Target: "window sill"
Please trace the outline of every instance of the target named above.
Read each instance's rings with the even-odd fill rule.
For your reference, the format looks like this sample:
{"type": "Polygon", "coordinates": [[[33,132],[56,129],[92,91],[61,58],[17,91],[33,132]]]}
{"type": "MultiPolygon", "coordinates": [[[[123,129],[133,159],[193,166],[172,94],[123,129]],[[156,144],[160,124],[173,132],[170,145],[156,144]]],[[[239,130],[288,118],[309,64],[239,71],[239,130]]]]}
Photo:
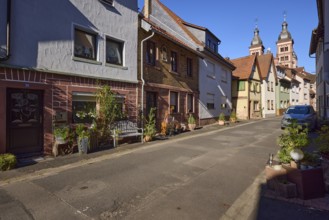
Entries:
{"type": "Polygon", "coordinates": [[[102,65],[102,62],[96,61],[97,60],[92,60],[84,58],[76,57],[71,58],[75,61],[87,63],[98,65],[102,65]]]}
{"type": "Polygon", "coordinates": [[[211,75],[207,75],[207,77],[212,79],[215,80],[216,78],[216,77],[211,75]]]}
{"type": "Polygon", "coordinates": [[[119,65],[112,64],[108,63],[106,63],[105,66],[110,67],[116,68],[124,70],[128,70],[128,67],[123,66],[119,65]]]}

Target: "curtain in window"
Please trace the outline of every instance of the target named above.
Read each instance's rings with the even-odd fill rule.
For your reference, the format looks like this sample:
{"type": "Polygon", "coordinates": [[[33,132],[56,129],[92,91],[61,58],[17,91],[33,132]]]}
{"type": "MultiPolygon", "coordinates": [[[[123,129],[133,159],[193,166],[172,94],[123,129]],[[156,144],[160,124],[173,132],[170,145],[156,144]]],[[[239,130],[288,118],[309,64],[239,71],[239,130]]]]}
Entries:
{"type": "Polygon", "coordinates": [[[121,44],[118,42],[116,42],[108,40],[107,43],[107,51],[106,58],[108,63],[119,65],[122,65],[122,51],[121,44]]]}
{"type": "Polygon", "coordinates": [[[87,58],[95,59],[96,37],[95,35],[87,33],[83,31],[75,29],[75,40],[74,44],[75,44],[74,52],[75,56],[77,56],[87,58]]]}

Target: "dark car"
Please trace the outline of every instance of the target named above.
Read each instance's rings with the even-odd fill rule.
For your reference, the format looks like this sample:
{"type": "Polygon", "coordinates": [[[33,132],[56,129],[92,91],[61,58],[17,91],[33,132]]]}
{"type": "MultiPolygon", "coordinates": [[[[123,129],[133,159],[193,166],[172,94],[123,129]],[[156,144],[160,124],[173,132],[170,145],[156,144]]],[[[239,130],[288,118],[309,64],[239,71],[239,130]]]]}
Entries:
{"type": "Polygon", "coordinates": [[[295,119],[297,123],[298,124],[308,128],[313,131],[316,127],[317,121],[317,117],[316,113],[311,105],[295,105],[288,107],[288,108],[284,113],[283,117],[281,121],[281,129],[283,129],[289,126],[292,122],[295,119]]]}

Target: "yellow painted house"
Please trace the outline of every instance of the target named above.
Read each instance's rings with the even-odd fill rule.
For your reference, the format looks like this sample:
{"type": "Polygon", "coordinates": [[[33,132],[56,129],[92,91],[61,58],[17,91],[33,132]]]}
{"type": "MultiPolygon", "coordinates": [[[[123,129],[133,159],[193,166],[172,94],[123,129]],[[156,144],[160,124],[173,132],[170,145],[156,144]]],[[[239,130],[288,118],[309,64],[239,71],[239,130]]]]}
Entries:
{"type": "Polygon", "coordinates": [[[262,109],[261,100],[261,83],[260,70],[257,58],[257,55],[249,55],[249,56],[238,58],[230,61],[237,67],[233,72],[232,83],[232,105],[233,109],[236,113],[238,118],[243,119],[261,118],[261,107],[262,109]]]}

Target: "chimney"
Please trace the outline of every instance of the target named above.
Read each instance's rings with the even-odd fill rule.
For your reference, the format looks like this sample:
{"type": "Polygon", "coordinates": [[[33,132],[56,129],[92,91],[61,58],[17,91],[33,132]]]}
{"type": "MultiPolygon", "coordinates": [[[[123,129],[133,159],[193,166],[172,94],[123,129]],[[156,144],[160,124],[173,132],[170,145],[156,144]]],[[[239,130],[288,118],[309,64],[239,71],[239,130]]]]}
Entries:
{"type": "Polygon", "coordinates": [[[144,3],[144,14],[145,18],[149,18],[149,16],[152,12],[152,0],[145,0],[144,3]]]}

